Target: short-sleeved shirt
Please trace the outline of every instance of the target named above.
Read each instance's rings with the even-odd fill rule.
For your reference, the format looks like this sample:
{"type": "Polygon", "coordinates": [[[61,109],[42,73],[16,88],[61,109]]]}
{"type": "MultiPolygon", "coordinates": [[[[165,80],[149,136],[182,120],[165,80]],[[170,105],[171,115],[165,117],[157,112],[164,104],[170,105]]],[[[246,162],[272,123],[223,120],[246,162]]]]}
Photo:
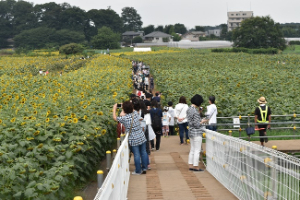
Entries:
{"type": "Polygon", "coordinates": [[[192,138],[202,136],[202,135],[204,132],[205,131],[204,126],[203,127],[200,123],[201,121],[201,117],[199,112],[195,107],[191,106],[190,106],[187,111],[187,117],[189,124],[189,137],[192,138]]]}
{"type": "Polygon", "coordinates": [[[162,121],[162,125],[165,126],[169,126],[169,122],[171,117],[169,113],[167,112],[163,112],[162,114],[163,116],[162,121]]]}
{"type": "Polygon", "coordinates": [[[170,114],[171,118],[170,122],[169,123],[170,126],[174,126],[174,124],[175,110],[171,107],[169,107],[168,113],[170,114]]]}
{"type": "MultiPolygon", "coordinates": [[[[133,113],[133,121],[132,128],[131,132],[129,136],[129,144],[132,146],[138,146],[146,142],[146,139],[141,127],[139,119],[140,119],[140,115],[135,111],[133,113]]],[[[118,121],[124,125],[126,129],[126,133],[129,133],[132,121],[132,113],[130,113],[123,116],[117,117],[117,121],[118,121]]]]}
{"type": "MultiPolygon", "coordinates": [[[[259,107],[258,106],[255,110],[255,115],[257,115],[257,118],[260,122],[262,119],[259,107]]],[[[267,118],[266,117],[267,121],[270,114],[271,116],[271,110],[269,106],[268,105],[267,118]]],[[[260,106],[263,111],[266,110],[266,105],[262,105],[264,106],[260,106]]]]}

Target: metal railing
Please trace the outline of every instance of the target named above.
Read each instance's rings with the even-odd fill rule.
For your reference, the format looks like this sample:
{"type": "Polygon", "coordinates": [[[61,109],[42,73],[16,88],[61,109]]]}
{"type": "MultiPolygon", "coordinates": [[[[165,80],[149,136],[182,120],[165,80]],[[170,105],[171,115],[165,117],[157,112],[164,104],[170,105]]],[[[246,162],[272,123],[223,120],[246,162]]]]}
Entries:
{"type": "Polygon", "coordinates": [[[128,187],[130,175],[129,166],[129,152],[130,152],[128,144],[128,133],[124,138],[124,134],[121,138],[122,143],[121,144],[114,158],[114,160],[111,167],[109,166],[110,168],[109,172],[97,194],[94,199],[95,200],[123,200],[127,198],[128,187]]]}
{"type": "Polygon", "coordinates": [[[222,184],[237,197],[244,200],[279,200],[283,199],[288,200],[296,200],[300,198],[299,183],[300,185],[300,161],[299,159],[269,148],[262,147],[256,144],[243,140],[208,130],[206,130],[206,161],[207,165],[206,169],[222,184]]]}

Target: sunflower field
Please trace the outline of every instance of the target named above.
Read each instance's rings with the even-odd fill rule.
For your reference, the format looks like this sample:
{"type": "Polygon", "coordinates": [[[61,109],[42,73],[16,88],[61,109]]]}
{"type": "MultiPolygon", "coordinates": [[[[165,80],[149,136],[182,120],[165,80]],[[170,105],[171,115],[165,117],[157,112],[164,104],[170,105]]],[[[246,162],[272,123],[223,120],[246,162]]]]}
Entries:
{"type": "Polygon", "coordinates": [[[125,53],[125,57],[134,60],[141,60],[145,63],[150,66],[155,80],[156,90],[162,92],[166,103],[171,100],[176,105],[181,95],[187,97],[188,103],[191,97],[195,94],[201,94],[205,100],[203,106],[208,105],[208,97],[213,94],[216,98],[216,104],[218,108],[219,116],[232,116],[254,114],[254,110],[257,105],[257,99],[261,96],[265,96],[274,114],[287,114],[300,113],[300,103],[299,99],[300,91],[300,55],[256,55],[240,53],[205,53],[199,50],[177,50],[178,52],[146,53],[125,53]]]}
{"type": "Polygon", "coordinates": [[[5,57],[0,59],[0,88],[1,92],[0,97],[0,199],[64,199],[66,189],[83,181],[89,176],[101,157],[105,155],[105,151],[110,148],[116,137],[116,124],[112,118],[112,105],[125,99],[132,90],[130,75],[131,75],[131,64],[129,60],[115,58],[111,56],[103,55],[86,61],[63,60],[57,57],[42,58],[44,57],[21,58],[5,57]],[[54,70],[57,65],[66,73],[61,76],[53,72],[46,76],[36,75],[35,71],[42,67],[47,69],[52,66],[54,70]]]}

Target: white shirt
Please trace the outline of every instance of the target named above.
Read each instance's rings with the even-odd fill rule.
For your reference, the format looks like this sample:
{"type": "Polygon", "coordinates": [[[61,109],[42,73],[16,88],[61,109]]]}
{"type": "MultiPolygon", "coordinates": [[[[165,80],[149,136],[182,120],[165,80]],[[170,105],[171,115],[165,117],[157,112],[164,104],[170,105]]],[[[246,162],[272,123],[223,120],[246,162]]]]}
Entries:
{"type": "Polygon", "coordinates": [[[171,107],[169,107],[168,113],[170,114],[171,118],[170,122],[169,123],[170,126],[174,126],[174,124],[175,110],[171,107]]]}
{"type": "Polygon", "coordinates": [[[149,78],[147,77],[146,76],[144,81],[145,85],[149,85],[149,78]]]}
{"type": "Polygon", "coordinates": [[[169,121],[171,117],[169,113],[164,111],[162,114],[163,114],[162,121],[162,125],[164,126],[168,126],[169,125],[169,121]]]}
{"type": "Polygon", "coordinates": [[[177,121],[179,122],[176,123],[181,124],[188,122],[186,113],[188,109],[188,105],[186,104],[180,103],[176,105],[175,108],[175,115],[178,120],[179,118],[183,119],[181,118],[185,119],[181,122],[177,121]]]}
{"type": "Polygon", "coordinates": [[[214,104],[212,104],[208,106],[207,107],[206,117],[207,115],[209,119],[210,117],[209,124],[216,124],[217,122],[217,114],[218,114],[216,105],[214,104]]]}
{"type": "Polygon", "coordinates": [[[151,116],[150,113],[148,113],[144,115],[144,120],[146,121],[146,125],[151,125],[152,124],[151,120],[151,116]]]}

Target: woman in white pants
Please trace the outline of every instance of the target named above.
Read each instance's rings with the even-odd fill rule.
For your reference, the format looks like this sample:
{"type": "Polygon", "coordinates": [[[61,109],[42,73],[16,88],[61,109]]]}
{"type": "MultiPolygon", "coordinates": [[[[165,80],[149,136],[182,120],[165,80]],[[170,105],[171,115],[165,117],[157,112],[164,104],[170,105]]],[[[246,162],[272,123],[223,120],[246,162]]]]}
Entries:
{"type": "Polygon", "coordinates": [[[203,103],[203,99],[201,95],[196,94],[191,100],[192,105],[188,108],[187,113],[187,118],[189,122],[189,135],[191,148],[190,149],[188,164],[189,164],[189,170],[197,172],[203,171],[203,170],[199,168],[199,158],[201,149],[202,139],[202,135],[205,129],[205,128],[202,124],[206,122],[208,120],[201,120],[199,109],[199,106],[203,103]]]}

